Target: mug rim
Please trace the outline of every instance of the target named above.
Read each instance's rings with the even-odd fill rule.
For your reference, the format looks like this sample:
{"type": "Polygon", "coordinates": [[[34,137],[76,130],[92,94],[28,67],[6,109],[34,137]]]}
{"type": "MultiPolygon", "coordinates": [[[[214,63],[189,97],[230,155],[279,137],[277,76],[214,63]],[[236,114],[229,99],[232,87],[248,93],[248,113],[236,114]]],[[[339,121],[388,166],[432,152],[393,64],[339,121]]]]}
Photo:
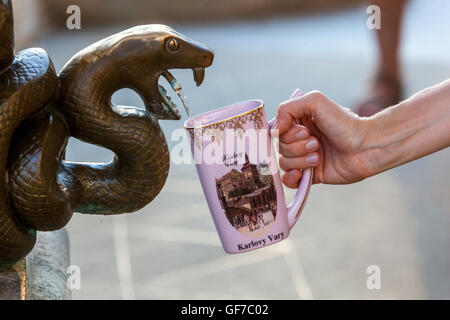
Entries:
{"type": "Polygon", "coordinates": [[[187,129],[198,129],[207,127],[218,123],[225,122],[230,120],[244,115],[255,111],[259,109],[264,107],[264,103],[262,99],[248,99],[250,100],[241,101],[212,110],[199,114],[191,118],[187,119],[184,123],[184,128],[187,129]],[[197,117],[206,115],[207,114],[219,111],[223,111],[225,109],[230,108],[237,105],[238,104],[245,104],[250,102],[258,102],[259,104],[258,106],[244,112],[216,121],[199,126],[189,126],[187,123],[197,117]]]}

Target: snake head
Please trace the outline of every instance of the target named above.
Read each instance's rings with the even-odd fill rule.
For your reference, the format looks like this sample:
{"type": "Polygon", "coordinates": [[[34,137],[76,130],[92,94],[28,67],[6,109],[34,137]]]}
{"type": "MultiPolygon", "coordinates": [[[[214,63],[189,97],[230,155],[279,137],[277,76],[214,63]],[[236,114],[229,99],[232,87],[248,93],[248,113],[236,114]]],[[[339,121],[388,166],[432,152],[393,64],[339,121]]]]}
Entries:
{"type": "Polygon", "coordinates": [[[187,37],[167,26],[154,24],[134,27],[115,35],[113,39],[120,39],[116,52],[120,55],[126,57],[126,63],[121,63],[121,68],[126,70],[132,79],[130,88],[136,91],[142,98],[146,108],[149,113],[159,119],[181,119],[180,114],[176,106],[167,95],[167,91],[157,83],[161,75],[167,77],[169,69],[192,69],[195,81],[198,87],[203,81],[206,67],[210,66],[213,62],[214,54],[212,50],[206,46],[187,37]]]}

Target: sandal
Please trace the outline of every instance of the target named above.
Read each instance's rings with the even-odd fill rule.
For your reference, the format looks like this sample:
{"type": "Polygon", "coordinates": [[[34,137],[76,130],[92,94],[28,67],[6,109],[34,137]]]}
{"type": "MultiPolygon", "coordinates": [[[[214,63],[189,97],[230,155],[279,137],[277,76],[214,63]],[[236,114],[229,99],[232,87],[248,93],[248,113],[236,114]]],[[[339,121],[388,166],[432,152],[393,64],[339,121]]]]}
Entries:
{"type": "Polygon", "coordinates": [[[369,93],[368,97],[359,103],[356,109],[357,114],[362,117],[368,117],[373,115],[386,108],[396,104],[401,101],[402,93],[402,86],[400,80],[397,79],[385,74],[380,73],[376,76],[372,86],[371,92],[369,93]]]}

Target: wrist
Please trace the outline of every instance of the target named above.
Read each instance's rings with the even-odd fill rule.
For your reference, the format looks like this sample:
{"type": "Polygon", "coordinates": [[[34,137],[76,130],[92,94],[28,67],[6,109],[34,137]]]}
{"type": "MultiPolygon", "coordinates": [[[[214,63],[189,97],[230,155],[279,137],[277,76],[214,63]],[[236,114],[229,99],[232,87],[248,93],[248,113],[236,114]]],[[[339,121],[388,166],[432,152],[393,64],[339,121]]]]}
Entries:
{"type": "Polygon", "coordinates": [[[364,137],[361,144],[361,157],[365,166],[366,178],[382,172],[390,168],[399,161],[402,156],[404,156],[405,150],[404,146],[406,141],[411,137],[419,126],[415,123],[409,123],[404,115],[404,111],[411,107],[410,101],[406,100],[396,105],[386,109],[370,117],[363,119],[364,137]]]}
{"type": "Polygon", "coordinates": [[[377,129],[379,126],[379,119],[373,116],[366,118],[359,118],[357,123],[359,136],[360,136],[360,143],[356,153],[361,166],[360,170],[361,178],[364,179],[379,173],[381,155],[384,151],[384,147],[385,145],[382,131],[377,129]]]}

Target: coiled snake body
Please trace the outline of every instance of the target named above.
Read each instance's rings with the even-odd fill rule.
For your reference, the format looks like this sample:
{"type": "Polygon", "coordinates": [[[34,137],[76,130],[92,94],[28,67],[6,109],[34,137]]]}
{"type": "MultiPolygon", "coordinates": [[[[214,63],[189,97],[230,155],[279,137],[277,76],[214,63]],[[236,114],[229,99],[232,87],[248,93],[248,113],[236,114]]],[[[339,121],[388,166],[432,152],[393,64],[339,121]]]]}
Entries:
{"type": "Polygon", "coordinates": [[[150,202],[161,190],[167,177],[169,166],[168,148],[163,134],[158,123],[158,119],[179,119],[180,115],[174,104],[164,94],[164,89],[158,85],[158,77],[170,68],[192,68],[197,85],[203,81],[204,68],[212,64],[213,54],[211,50],[163,25],[138,26],[106,38],[82,50],[68,62],[57,76],[51,61],[43,49],[28,49],[13,55],[12,9],[9,1],[0,0],[0,119],[0,266],[9,266],[27,254],[34,246],[36,230],[53,230],[63,227],[71,218],[73,211],[100,214],[116,214],[136,211],[150,202]],[[115,154],[114,160],[107,164],[75,163],[64,160],[64,151],[70,136],[111,149],[115,154]],[[122,88],[131,88],[141,96],[146,110],[111,105],[112,93],[122,88]]]}

